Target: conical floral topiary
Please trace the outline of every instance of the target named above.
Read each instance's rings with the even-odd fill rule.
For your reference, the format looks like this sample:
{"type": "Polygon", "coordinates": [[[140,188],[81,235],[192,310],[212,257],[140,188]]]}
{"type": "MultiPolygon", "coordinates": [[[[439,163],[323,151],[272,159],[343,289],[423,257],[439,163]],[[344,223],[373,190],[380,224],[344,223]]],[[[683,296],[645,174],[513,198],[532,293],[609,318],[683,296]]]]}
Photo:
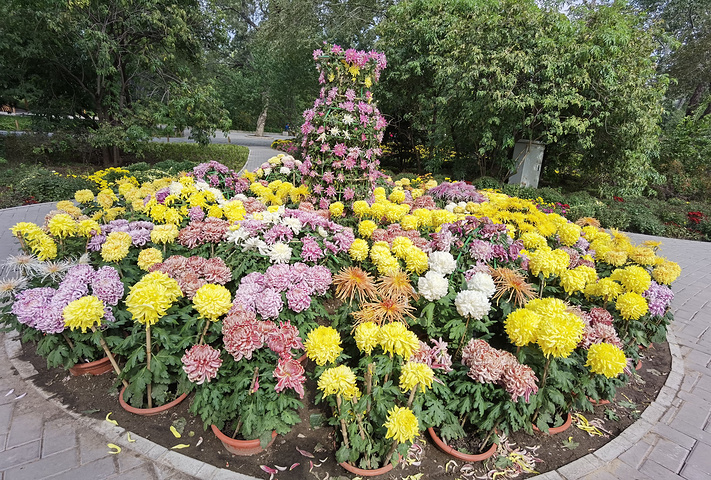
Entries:
{"type": "Polygon", "coordinates": [[[325,44],[323,49],[315,50],[313,56],[320,74],[319,81],[322,85],[319,98],[315,102],[313,108],[306,110],[303,114],[305,121],[301,128],[303,136],[302,149],[303,163],[299,168],[305,182],[314,194],[312,200],[325,209],[333,202],[342,200],[351,201],[357,193],[362,195],[380,174],[378,157],[382,154],[380,146],[387,123],[375,105],[370,88],[379,79],[381,71],[386,67],[386,55],[374,51],[368,52],[351,49],[344,50],[338,45],[325,44]]]}

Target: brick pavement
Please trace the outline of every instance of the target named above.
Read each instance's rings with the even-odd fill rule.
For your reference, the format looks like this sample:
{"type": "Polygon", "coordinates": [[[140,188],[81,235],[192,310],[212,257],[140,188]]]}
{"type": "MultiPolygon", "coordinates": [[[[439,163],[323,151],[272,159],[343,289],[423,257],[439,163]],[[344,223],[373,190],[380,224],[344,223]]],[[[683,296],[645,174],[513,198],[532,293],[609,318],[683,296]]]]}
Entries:
{"type": "MultiPolygon", "coordinates": [[[[559,469],[536,477],[542,480],[594,480],[673,479],[696,480],[711,477],[711,310],[709,306],[711,281],[711,244],[630,234],[637,244],[649,239],[662,241],[661,254],[681,265],[683,273],[674,285],[675,298],[672,304],[675,320],[670,329],[669,340],[672,356],[672,370],[656,401],[621,435],[599,450],[559,469]]],[[[122,430],[101,422],[72,414],[28,381],[33,372],[31,367],[15,358],[20,344],[6,336],[4,344],[0,342],[0,470],[3,480],[53,478],[82,479],[109,478],[154,479],[247,479],[251,478],[194,460],[140,438],[135,444],[126,444],[122,430]],[[108,454],[107,441],[123,446],[125,451],[116,456],[108,454]],[[13,388],[13,394],[3,396],[13,388]]],[[[19,220],[40,223],[53,204],[43,204],[0,210],[0,259],[15,251],[17,243],[7,230],[19,220]]],[[[260,155],[273,155],[266,146],[260,155]]]]}

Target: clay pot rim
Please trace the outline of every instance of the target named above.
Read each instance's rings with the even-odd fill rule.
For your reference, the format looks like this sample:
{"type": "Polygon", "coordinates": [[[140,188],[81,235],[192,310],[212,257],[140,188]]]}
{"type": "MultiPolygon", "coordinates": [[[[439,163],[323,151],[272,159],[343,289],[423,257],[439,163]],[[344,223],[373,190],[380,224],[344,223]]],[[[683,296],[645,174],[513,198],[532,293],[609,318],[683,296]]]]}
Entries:
{"type": "Polygon", "coordinates": [[[466,454],[459,451],[448,445],[438,436],[433,428],[429,426],[428,432],[436,445],[440,450],[461,460],[472,462],[477,461],[482,461],[487,459],[494,455],[499,445],[494,442],[487,451],[479,454],[466,454]]]}
{"type": "Polygon", "coordinates": [[[378,476],[387,473],[393,469],[392,463],[389,463],[386,465],[377,469],[367,470],[359,468],[347,462],[341,462],[339,465],[348,471],[357,475],[365,476],[369,477],[378,476]]]}
{"type": "MultiPolygon", "coordinates": [[[[560,433],[566,430],[571,426],[572,422],[572,416],[570,412],[568,412],[566,421],[561,426],[549,428],[548,435],[552,435],[555,434],[560,433]]],[[[540,433],[544,433],[534,424],[532,424],[533,430],[540,433]]]]}
{"type": "Polygon", "coordinates": [[[84,363],[78,363],[68,369],[73,376],[79,376],[88,374],[95,375],[99,375],[111,371],[113,367],[108,356],[106,356],[96,360],[84,363]],[[89,370],[104,366],[108,365],[108,367],[99,373],[95,373],[90,371],[89,370]]]}
{"type": "MultiPolygon", "coordinates": [[[[211,428],[213,432],[217,437],[221,441],[241,447],[248,448],[261,447],[260,438],[248,440],[235,439],[226,435],[218,429],[216,425],[212,424],[211,428]]],[[[277,437],[277,433],[274,429],[272,432],[272,441],[277,437]]]]}
{"type": "Polygon", "coordinates": [[[123,400],[123,395],[126,389],[125,385],[121,390],[119,396],[119,402],[122,408],[130,413],[146,416],[156,415],[165,411],[179,404],[187,397],[187,393],[182,394],[172,401],[164,405],[151,408],[140,408],[132,407],[123,400]]]}

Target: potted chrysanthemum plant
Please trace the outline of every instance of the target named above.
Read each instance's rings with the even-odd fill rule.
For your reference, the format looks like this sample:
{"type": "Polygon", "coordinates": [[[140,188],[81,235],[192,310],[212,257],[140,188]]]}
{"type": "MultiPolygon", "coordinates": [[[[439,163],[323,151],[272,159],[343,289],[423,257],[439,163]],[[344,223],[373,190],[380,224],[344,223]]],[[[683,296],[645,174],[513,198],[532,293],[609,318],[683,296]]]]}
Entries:
{"type": "Polygon", "coordinates": [[[423,414],[424,392],[432,388],[434,377],[433,369],[426,363],[410,360],[412,354],[418,351],[420,343],[417,337],[404,323],[395,321],[381,325],[371,322],[363,322],[356,327],[354,337],[349,339],[345,346],[354,356],[344,354],[340,334],[333,327],[321,326],[310,332],[305,344],[308,357],[316,362],[315,376],[318,382],[317,402],[327,402],[331,408],[330,423],[335,427],[340,444],[336,453],[336,460],[349,471],[364,475],[375,472],[382,473],[392,468],[407,451],[424,426],[420,418],[423,414]]]}
{"type": "Polygon", "coordinates": [[[222,350],[206,344],[193,346],[182,358],[183,368],[189,381],[195,383],[195,392],[191,407],[192,412],[200,416],[206,429],[210,427],[229,452],[239,455],[249,455],[259,452],[273,441],[277,434],[286,434],[299,420],[298,409],[302,407],[301,400],[304,396],[304,368],[297,359],[303,347],[296,327],[287,322],[276,323],[269,320],[258,320],[255,313],[235,303],[222,322],[222,350]]]}

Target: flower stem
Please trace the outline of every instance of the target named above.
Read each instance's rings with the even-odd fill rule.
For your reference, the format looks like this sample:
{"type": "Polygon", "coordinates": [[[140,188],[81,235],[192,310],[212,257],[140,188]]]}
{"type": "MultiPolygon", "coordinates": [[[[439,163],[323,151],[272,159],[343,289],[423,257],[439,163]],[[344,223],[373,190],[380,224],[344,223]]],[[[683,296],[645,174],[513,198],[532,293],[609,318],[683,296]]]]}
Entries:
{"type": "Polygon", "coordinates": [[[366,394],[368,398],[366,410],[366,414],[369,414],[371,409],[371,401],[370,397],[372,392],[372,382],[374,366],[374,363],[368,363],[367,370],[365,374],[366,394]]]}
{"type": "Polygon", "coordinates": [[[408,401],[407,406],[409,408],[411,408],[413,402],[418,388],[419,387],[419,383],[412,388],[408,401]]]}
{"type": "Polygon", "coordinates": [[[206,323],[199,341],[200,346],[202,343],[203,345],[205,335],[206,335],[210,325],[210,320],[206,318],[205,321],[206,323]]]}
{"type": "Polygon", "coordinates": [[[349,444],[347,428],[345,420],[342,416],[341,407],[342,401],[340,395],[336,395],[336,399],[339,418],[343,437],[345,448],[350,448],[349,444]]]}
{"type": "Polygon", "coordinates": [[[67,332],[62,332],[62,335],[66,341],[69,346],[71,350],[74,350],[74,345],[73,343],[66,333],[67,332]]]}
{"type": "MultiPolygon", "coordinates": [[[[151,359],[151,343],[150,324],[147,323],[146,328],[146,342],[147,364],[147,370],[150,371],[151,359]]],[[[147,386],[147,394],[148,398],[147,400],[148,408],[152,408],[152,385],[150,381],[147,386]]]]}
{"type": "Polygon", "coordinates": [[[392,456],[393,456],[398,445],[398,441],[394,439],[393,443],[388,452],[384,458],[384,462],[383,466],[387,465],[391,460],[392,456]]]}
{"type": "MultiPolygon", "coordinates": [[[[109,349],[100,331],[98,331],[99,335],[99,340],[102,347],[110,361],[118,377],[121,375],[121,370],[116,361],[112,353],[109,349]]],[[[128,383],[125,379],[121,381],[125,387],[128,387],[128,383]]],[[[92,326],[91,328],[93,332],[97,332],[96,327],[92,326]]]]}

